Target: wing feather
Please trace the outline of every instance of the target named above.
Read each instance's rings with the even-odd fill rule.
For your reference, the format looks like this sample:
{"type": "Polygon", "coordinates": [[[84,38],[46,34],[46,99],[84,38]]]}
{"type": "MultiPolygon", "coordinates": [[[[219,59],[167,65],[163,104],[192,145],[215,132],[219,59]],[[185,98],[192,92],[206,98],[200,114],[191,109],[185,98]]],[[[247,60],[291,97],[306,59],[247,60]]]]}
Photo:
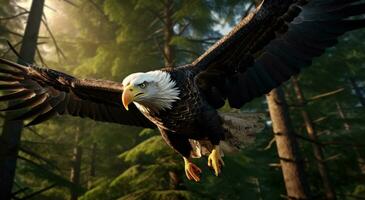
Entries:
{"type": "Polygon", "coordinates": [[[224,100],[227,99],[231,107],[239,108],[256,97],[262,96],[289,79],[292,76],[300,72],[302,68],[310,65],[313,58],[322,55],[326,49],[337,44],[338,38],[346,32],[365,27],[365,4],[359,0],[264,0],[261,5],[238,24],[228,35],[224,37],[190,65],[186,66],[197,75],[196,80],[200,89],[205,95],[207,100],[213,107],[218,108],[224,105],[224,100]]]}
{"type": "Polygon", "coordinates": [[[18,91],[23,88],[24,88],[24,85],[20,84],[0,84],[0,90],[7,90],[14,91],[18,91]]]}
{"type": "Polygon", "coordinates": [[[6,108],[1,110],[1,111],[5,111],[16,110],[25,108],[29,107],[31,108],[40,104],[44,102],[47,98],[47,94],[41,94],[28,99],[24,100],[19,103],[12,104],[10,105],[6,108]]]}
{"type": "Polygon", "coordinates": [[[19,91],[12,93],[6,95],[0,96],[0,101],[6,101],[14,99],[27,99],[35,95],[34,92],[27,90],[23,90],[19,91]]]}
{"type": "Polygon", "coordinates": [[[88,79],[78,79],[69,75],[51,69],[41,68],[34,66],[23,66],[4,59],[0,58],[0,62],[6,66],[0,66],[0,81],[5,83],[0,83],[0,90],[7,91],[13,91],[13,93],[7,94],[0,96],[0,101],[14,101],[6,108],[0,111],[15,110],[26,110],[14,119],[21,120],[33,118],[27,126],[40,123],[56,115],[68,114],[73,116],[86,117],[99,121],[108,122],[152,128],[156,127],[134,106],[130,106],[130,111],[126,111],[122,105],[121,98],[123,87],[121,83],[109,81],[88,79]]]}
{"type": "Polygon", "coordinates": [[[55,109],[51,109],[39,115],[32,120],[32,121],[25,125],[26,127],[34,125],[36,125],[45,121],[51,118],[56,115],[57,115],[57,110],[55,109]]]}

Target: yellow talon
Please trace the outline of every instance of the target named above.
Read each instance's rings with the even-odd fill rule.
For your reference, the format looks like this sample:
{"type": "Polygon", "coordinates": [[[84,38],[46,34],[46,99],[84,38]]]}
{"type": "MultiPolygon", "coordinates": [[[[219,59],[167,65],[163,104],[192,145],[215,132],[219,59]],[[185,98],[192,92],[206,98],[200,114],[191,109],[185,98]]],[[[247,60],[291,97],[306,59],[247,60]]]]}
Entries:
{"type": "Polygon", "coordinates": [[[185,168],[185,173],[188,179],[190,180],[194,180],[195,182],[199,182],[200,180],[200,176],[198,175],[202,172],[200,168],[198,167],[193,163],[186,158],[184,156],[183,160],[184,158],[185,168]]]}
{"type": "Polygon", "coordinates": [[[224,163],[222,159],[220,154],[220,150],[218,145],[216,145],[210,154],[208,158],[208,166],[213,168],[214,171],[216,176],[218,176],[221,172],[221,167],[224,166],[224,163]]]}

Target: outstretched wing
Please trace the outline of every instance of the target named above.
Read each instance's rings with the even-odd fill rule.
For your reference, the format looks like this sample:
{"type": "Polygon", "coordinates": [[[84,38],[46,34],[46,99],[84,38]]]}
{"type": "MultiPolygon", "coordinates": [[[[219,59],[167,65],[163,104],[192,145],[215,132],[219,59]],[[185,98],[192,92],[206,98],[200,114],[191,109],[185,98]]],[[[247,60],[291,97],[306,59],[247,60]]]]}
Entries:
{"type": "Polygon", "coordinates": [[[28,125],[34,125],[42,122],[57,114],[69,114],[73,116],[86,117],[93,119],[97,121],[110,122],[128,125],[132,125],[150,128],[156,127],[147,119],[143,116],[135,106],[130,107],[129,111],[125,110],[122,104],[121,97],[123,91],[123,87],[121,83],[103,80],[89,79],[78,79],[69,75],[50,69],[31,66],[28,67],[0,58],[0,63],[6,64],[0,67],[0,90],[4,90],[13,92],[0,97],[0,101],[17,100],[15,104],[9,104],[8,108],[1,111],[18,110],[26,110],[14,119],[21,120],[30,118],[33,119],[28,125]]]}
{"type": "Polygon", "coordinates": [[[238,108],[255,98],[267,93],[297,73],[304,67],[310,65],[313,58],[322,55],[326,48],[336,45],[338,37],[349,31],[360,28],[365,26],[364,15],[360,15],[365,13],[365,4],[358,0],[265,0],[256,10],[241,21],[230,33],[215,44],[205,53],[190,65],[191,69],[197,74],[196,80],[198,85],[205,95],[209,103],[216,108],[223,106],[227,98],[231,107],[238,108]]]}

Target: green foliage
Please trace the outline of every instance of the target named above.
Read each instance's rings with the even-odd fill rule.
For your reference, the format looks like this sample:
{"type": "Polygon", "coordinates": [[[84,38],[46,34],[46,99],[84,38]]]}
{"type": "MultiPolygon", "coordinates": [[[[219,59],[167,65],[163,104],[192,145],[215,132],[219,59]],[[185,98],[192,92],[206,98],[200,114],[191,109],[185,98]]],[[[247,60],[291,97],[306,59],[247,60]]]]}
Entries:
{"type": "Polygon", "coordinates": [[[155,161],[159,157],[164,157],[172,154],[172,150],[165,145],[164,142],[160,136],[154,136],[142,142],[129,151],[123,153],[118,157],[121,158],[124,162],[131,163],[135,163],[148,164],[155,161]]]}
{"type": "Polygon", "coordinates": [[[168,174],[172,171],[181,170],[181,165],[176,160],[176,156],[172,151],[162,140],[161,136],[152,136],[152,137],[144,141],[128,151],[122,153],[119,157],[128,167],[120,175],[106,183],[102,183],[94,189],[87,192],[82,198],[84,200],[98,199],[102,193],[104,199],[196,199],[194,194],[188,191],[176,189],[172,188],[168,174]]]}
{"type": "MultiPolygon", "coordinates": [[[[337,46],[327,51],[325,55],[315,60],[312,67],[306,69],[300,77],[300,83],[306,98],[343,88],[344,90],[337,94],[308,103],[306,107],[312,118],[315,122],[315,127],[319,135],[319,141],[324,144],[324,156],[329,159],[326,162],[329,169],[331,180],[336,191],[340,191],[345,195],[341,198],[349,198],[344,194],[356,194],[361,197],[361,192],[357,193],[352,191],[361,190],[361,184],[363,181],[363,175],[359,168],[359,158],[364,158],[362,142],[364,139],[364,107],[360,106],[359,102],[359,98],[353,90],[353,86],[349,80],[351,78],[355,78],[360,86],[364,84],[364,67],[363,62],[365,54],[363,48],[365,44],[362,39],[365,32],[361,30],[347,34],[342,38],[337,46]],[[345,118],[341,117],[338,105],[340,106],[345,118]]],[[[303,151],[308,160],[307,169],[313,189],[316,194],[323,194],[322,186],[317,169],[315,159],[312,153],[312,145],[304,140],[302,144],[303,151]]],[[[306,132],[303,126],[303,120],[300,112],[300,108],[292,108],[292,114],[293,120],[297,133],[306,137],[306,132]]],[[[288,95],[291,103],[295,104],[296,101],[290,87],[287,87],[288,95]]]]}

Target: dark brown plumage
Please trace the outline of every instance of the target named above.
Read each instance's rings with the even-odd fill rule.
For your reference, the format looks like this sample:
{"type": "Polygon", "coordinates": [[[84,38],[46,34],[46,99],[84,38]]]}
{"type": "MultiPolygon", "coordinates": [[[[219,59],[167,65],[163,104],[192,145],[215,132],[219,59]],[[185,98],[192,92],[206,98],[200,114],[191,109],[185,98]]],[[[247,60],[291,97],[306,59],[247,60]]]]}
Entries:
{"type": "Polygon", "coordinates": [[[9,107],[1,111],[14,110],[28,108],[24,113],[14,119],[25,119],[35,117],[28,125],[34,125],[42,122],[57,114],[69,114],[73,116],[86,117],[99,121],[116,123],[139,126],[149,128],[153,128],[156,126],[148,120],[132,105],[129,113],[124,109],[121,100],[121,95],[123,91],[123,87],[121,83],[103,80],[87,79],[78,79],[66,74],[50,69],[31,66],[27,67],[0,58],[0,62],[7,65],[7,68],[2,67],[1,72],[7,75],[0,75],[0,81],[5,83],[0,85],[0,89],[12,92],[0,97],[0,101],[5,101],[15,99],[19,99],[18,103],[9,105],[9,107]]]}
{"type": "Polygon", "coordinates": [[[192,64],[194,70],[199,71],[197,81],[201,89],[207,97],[209,103],[216,108],[222,107],[226,98],[232,107],[239,108],[256,97],[263,95],[287,80],[293,75],[298,73],[302,68],[310,65],[313,58],[322,55],[326,48],[336,45],[338,37],[348,31],[364,27],[365,23],[364,18],[358,19],[348,19],[348,17],[360,15],[365,13],[365,4],[357,0],[346,1],[342,0],[313,0],[308,2],[303,0],[265,0],[259,8],[244,19],[234,28],[232,32],[219,41],[192,64]]]}

